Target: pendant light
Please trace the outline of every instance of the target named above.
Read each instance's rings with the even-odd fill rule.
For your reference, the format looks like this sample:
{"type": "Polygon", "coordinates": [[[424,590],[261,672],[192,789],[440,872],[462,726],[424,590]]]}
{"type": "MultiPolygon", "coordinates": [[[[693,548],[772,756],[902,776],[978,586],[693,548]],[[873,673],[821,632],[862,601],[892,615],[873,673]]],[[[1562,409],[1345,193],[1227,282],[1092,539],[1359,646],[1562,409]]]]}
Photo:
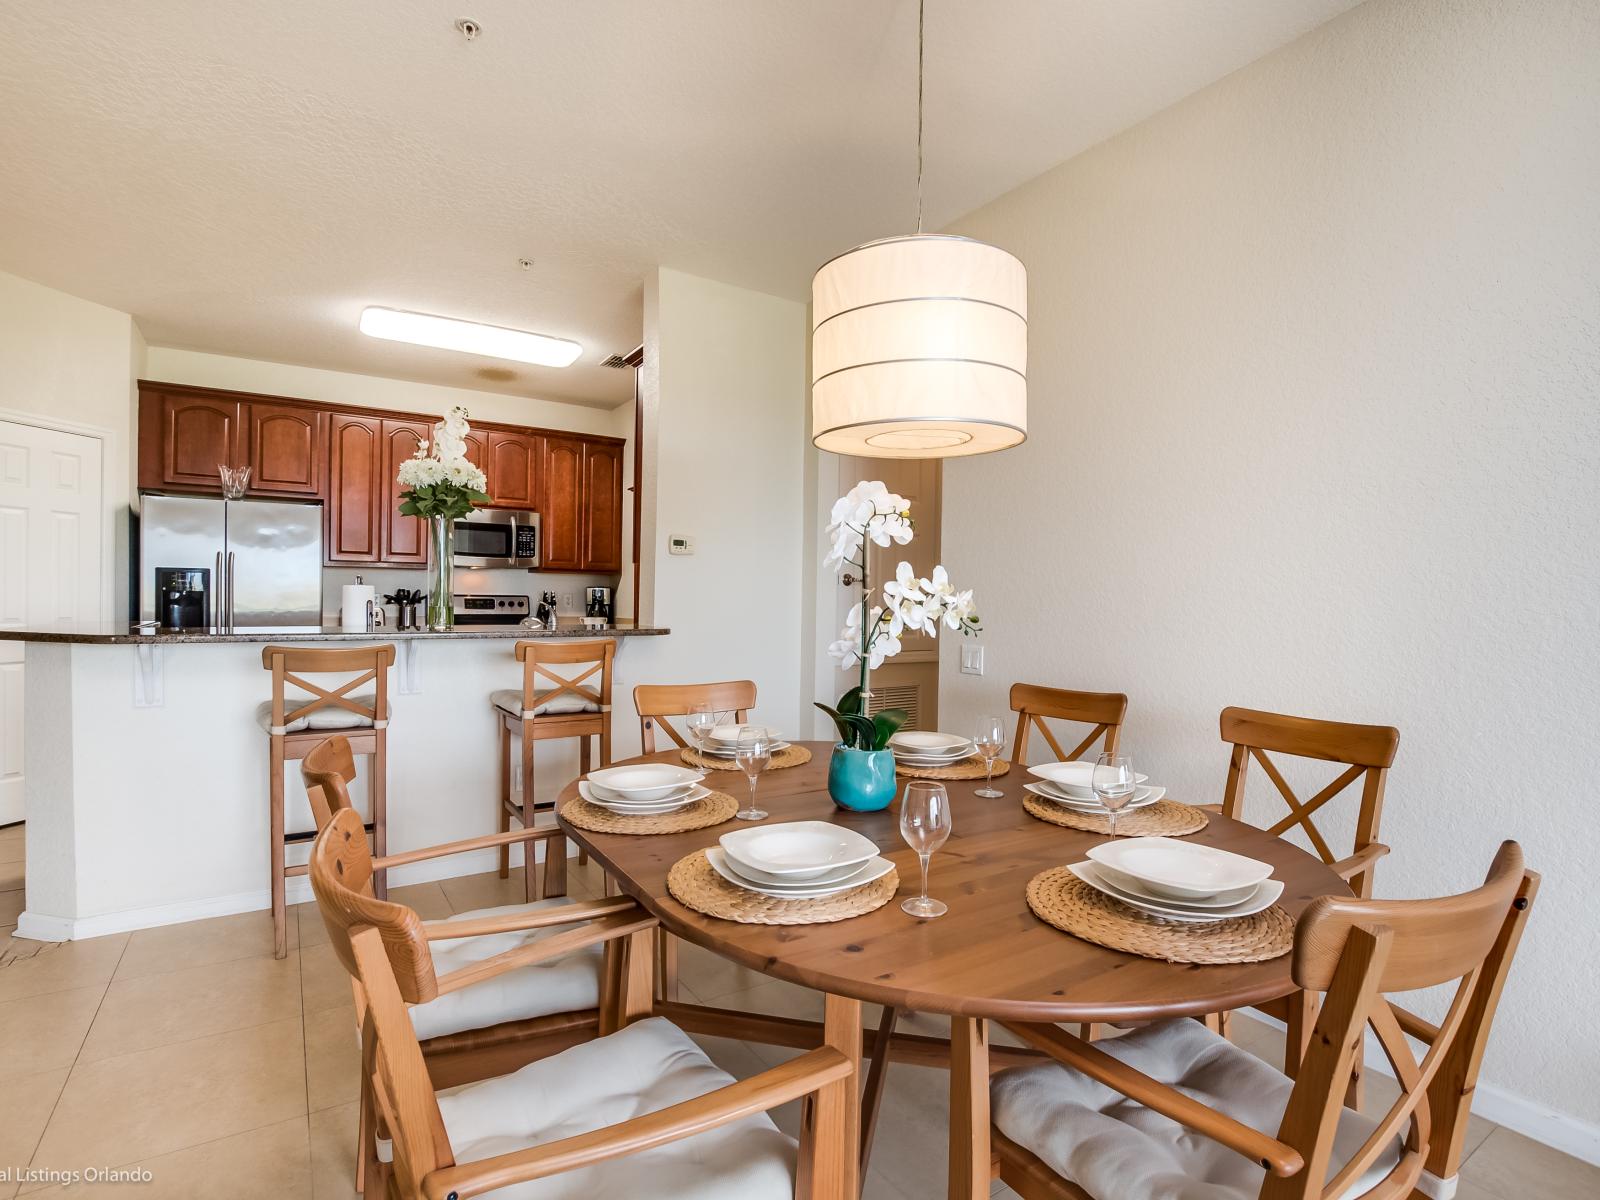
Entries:
{"type": "Polygon", "coordinates": [[[1015,446],[1026,438],[1026,270],[1009,252],[970,238],[922,233],[924,0],[918,2],[917,233],[865,243],[826,262],[814,275],[812,298],[812,371],[813,443],[833,453],[880,458],[935,458],[986,453],[1015,446]]]}

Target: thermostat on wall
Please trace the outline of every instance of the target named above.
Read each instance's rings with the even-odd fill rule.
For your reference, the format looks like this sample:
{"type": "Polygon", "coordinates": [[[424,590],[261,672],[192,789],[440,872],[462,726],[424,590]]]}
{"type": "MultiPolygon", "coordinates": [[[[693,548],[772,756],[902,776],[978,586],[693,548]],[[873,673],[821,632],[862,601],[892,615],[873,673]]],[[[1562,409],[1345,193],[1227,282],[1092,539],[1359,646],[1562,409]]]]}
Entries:
{"type": "Polygon", "coordinates": [[[669,554],[676,555],[692,555],[694,551],[693,539],[687,536],[679,535],[670,535],[668,544],[669,554]]]}

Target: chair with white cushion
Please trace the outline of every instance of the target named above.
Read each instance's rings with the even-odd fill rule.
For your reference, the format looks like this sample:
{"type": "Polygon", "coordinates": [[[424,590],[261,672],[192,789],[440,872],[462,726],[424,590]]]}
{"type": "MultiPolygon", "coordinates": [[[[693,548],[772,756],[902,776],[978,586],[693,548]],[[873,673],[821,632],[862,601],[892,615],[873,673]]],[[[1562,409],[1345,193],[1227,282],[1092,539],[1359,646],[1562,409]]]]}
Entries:
{"type": "MultiPolygon", "coordinates": [[[[386,848],[386,804],[388,700],[387,689],[388,672],[396,658],[393,644],[340,648],[312,648],[268,644],[262,651],[263,667],[272,673],[272,698],[258,706],[256,720],[269,739],[269,821],[271,902],[276,958],[287,955],[286,877],[306,874],[306,866],[285,866],[287,844],[309,840],[314,831],[286,831],[284,764],[304,757],[334,730],[346,732],[354,752],[372,756],[372,769],[369,776],[370,828],[375,854],[381,856],[386,848]],[[306,676],[347,676],[339,683],[318,682],[306,676]]],[[[376,882],[377,894],[383,895],[384,880],[381,874],[376,882]]]]}
{"type": "MultiPolygon", "coordinates": [[[[534,749],[536,741],[573,737],[580,738],[580,773],[586,774],[591,768],[590,736],[598,736],[600,767],[611,765],[611,690],[615,640],[520,641],[514,646],[516,660],[524,666],[521,689],[500,689],[491,693],[499,739],[499,820],[502,833],[509,830],[514,819],[525,828],[533,828],[538,810],[552,805],[536,801],[534,749]],[[512,740],[520,744],[520,799],[513,795],[512,740]],[[552,666],[587,669],[568,674],[552,670],[552,666]]],[[[524,851],[525,899],[565,893],[565,838],[560,836],[548,843],[542,882],[536,893],[531,845],[524,851]]],[[[502,844],[498,873],[503,879],[509,875],[510,849],[502,844]]]]}
{"type": "Polygon", "coordinates": [[[1539,883],[1515,842],[1501,846],[1482,888],[1438,900],[1398,901],[1324,897],[1311,903],[1296,924],[1291,972],[1297,987],[1325,995],[1298,1077],[1292,1080],[1192,1019],[1161,1022],[1110,1042],[1085,1043],[1056,1026],[1005,1025],[1058,1062],[1003,1071],[991,1081],[991,1110],[1001,1178],[1027,1200],[1394,1200],[1411,1196],[1426,1169],[1425,1195],[1451,1195],[1477,1075],[1497,1001],[1539,883]],[[1343,1105],[1345,1090],[1369,1026],[1393,1067],[1401,1093],[1385,1114],[1371,1118],[1343,1105]],[[1446,1016],[1436,1026],[1394,1005],[1386,995],[1452,983],[1457,985],[1446,1016]],[[1419,1063],[1406,1038],[1428,1046],[1419,1063]]]}
{"type": "Polygon", "coordinates": [[[375,899],[365,889],[373,866],[358,816],[341,809],[318,837],[311,854],[311,881],[335,952],[356,983],[371,1036],[362,1068],[393,1141],[388,1194],[401,1200],[463,1199],[491,1192],[508,1200],[649,1197],[653,1200],[777,1200],[781,1197],[838,1200],[856,1196],[855,1164],[848,1151],[860,1014],[857,1002],[830,997],[822,1046],[742,1082],[722,1072],[678,1027],[652,1014],[652,919],[631,900],[619,897],[505,918],[461,923],[473,929],[547,928],[558,922],[573,928],[464,970],[476,984],[580,947],[604,947],[607,998],[601,1010],[605,1036],[440,1096],[406,1008],[430,1003],[459,986],[456,975],[437,976],[432,945],[452,932],[424,923],[405,906],[375,899]],[[806,1100],[803,1140],[798,1145],[775,1127],[765,1111],[796,1099],[806,1100]]]}
{"type": "MultiPolygon", "coordinates": [[[[435,998],[409,1008],[411,1021],[433,1080],[442,1088],[504,1073],[597,1036],[602,954],[594,945],[479,978],[484,964],[558,935],[558,923],[580,920],[584,912],[607,912],[617,905],[581,907],[562,897],[535,902],[469,911],[423,926],[439,990],[435,998]],[[483,930],[463,937],[464,929],[483,930]]],[[[339,813],[352,812],[348,788],[357,775],[349,740],[336,734],[325,739],[302,763],[302,775],[319,831],[328,827],[339,813]]],[[[367,881],[357,889],[371,896],[370,871],[466,851],[552,837],[554,829],[519,830],[370,860],[367,881]]],[[[363,1085],[358,1154],[358,1190],[376,1161],[379,1130],[370,1086],[363,1085]]],[[[366,1006],[360,987],[356,988],[357,1025],[361,1028],[366,1006]]]]}

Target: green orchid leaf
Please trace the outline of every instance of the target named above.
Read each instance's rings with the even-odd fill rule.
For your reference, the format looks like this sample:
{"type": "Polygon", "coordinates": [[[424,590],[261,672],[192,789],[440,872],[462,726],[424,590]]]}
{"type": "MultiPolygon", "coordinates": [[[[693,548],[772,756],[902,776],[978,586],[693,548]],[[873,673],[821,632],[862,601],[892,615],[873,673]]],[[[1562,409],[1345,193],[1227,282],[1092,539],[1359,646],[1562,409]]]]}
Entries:
{"type": "Polygon", "coordinates": [[[841,718],[848,723],[853,732],[853,737],[850,743],[854,748],[862,750],[870,750],[878,748],[874,744],[876,732],[873,722],[867,717],[855,714],[846,714],[841,718]]]}
{"type": "Polygon", "coordinates": [[[855,732],[846,722],[846,717],[833,708],[820,702],[814,702],[816,707],[828,714],[835,724],[839,734],[840,742],[848,746],[852,745],[855,737],[855,732]]]}
{"type": "Polygon", "coordinates": [[[907,710],[896,708],[882,709],[871,718],[874,728],[872,748],[876,750],[886,749],[889,740],[904,724],[909,716],[907,710]]]}
{"type": "Polygon", "coordinates": [[[838,704],[838,711],[843,714],[852,715],[861,714],[861,699],[862,691],[860,687],[853,687],[842,696],[838,704]]]}

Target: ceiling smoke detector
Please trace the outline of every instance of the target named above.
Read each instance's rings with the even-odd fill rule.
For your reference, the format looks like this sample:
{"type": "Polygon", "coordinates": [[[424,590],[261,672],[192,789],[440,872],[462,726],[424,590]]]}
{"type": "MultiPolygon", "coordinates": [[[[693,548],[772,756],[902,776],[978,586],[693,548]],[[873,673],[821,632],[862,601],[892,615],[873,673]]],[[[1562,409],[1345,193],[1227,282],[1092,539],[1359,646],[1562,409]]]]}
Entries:
{"type": "Polygon", "coordinates": [[[461,17],[454,21],[454,27],[463,37],[466,41],[470,42],[477,39],[483,29],[479,22],[471,18],[461,17]]]}

